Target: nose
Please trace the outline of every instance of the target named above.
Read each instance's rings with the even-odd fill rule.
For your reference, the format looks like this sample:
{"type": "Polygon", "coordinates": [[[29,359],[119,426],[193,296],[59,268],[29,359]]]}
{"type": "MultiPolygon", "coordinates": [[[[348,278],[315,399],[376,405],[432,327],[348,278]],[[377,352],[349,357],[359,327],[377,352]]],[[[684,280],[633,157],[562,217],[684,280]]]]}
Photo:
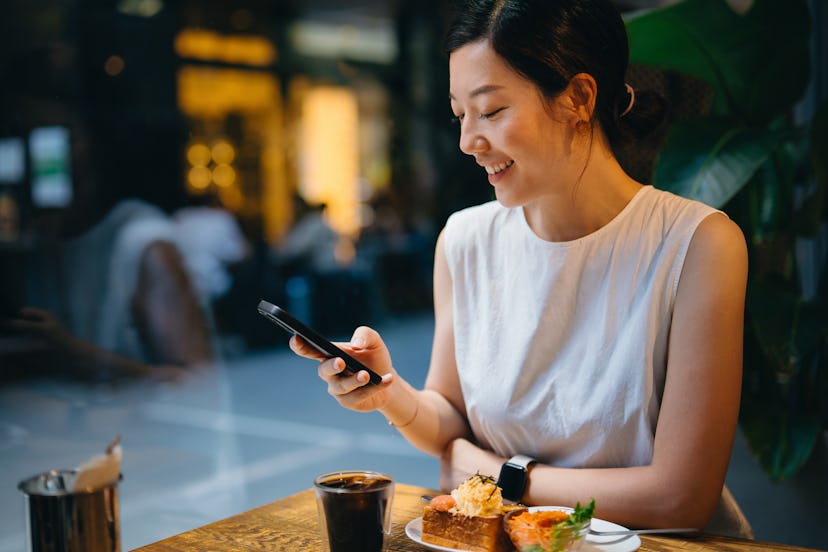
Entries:
{"type": "Polygon", "coordinates": [[[490,147],[486,138],[476,129],[472,120],[466,118],[461,125],[459,145],[460,150],[464,153],[473,156],[486,150],[490,147]]]}

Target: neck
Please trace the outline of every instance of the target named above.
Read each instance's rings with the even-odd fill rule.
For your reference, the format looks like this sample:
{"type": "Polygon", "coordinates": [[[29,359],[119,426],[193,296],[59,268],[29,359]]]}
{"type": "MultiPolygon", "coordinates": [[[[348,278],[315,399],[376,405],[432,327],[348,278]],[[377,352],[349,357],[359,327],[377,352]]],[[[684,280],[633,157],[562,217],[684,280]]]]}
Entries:
{"type": "Polygon", "coordinates": [[[524,214],[531,229],[542,239],[553,242],[571,241],[593,233],[607,224],[619,214],[640,189],[642,185],[627,175],[606,146],[599,145],[591,150],[587,165],[579,179],[570,188],[550,193],[524,206],[524,214]]]}

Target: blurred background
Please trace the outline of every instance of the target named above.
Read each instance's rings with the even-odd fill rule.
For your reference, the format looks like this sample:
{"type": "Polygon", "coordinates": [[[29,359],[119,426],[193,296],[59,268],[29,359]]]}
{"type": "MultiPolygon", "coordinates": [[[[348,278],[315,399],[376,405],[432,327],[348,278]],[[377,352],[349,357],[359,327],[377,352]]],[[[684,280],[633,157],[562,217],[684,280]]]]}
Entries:
{"type": "MultiPolygon", "coordinates": [[[[378,327],[389,342],[398,369],[417,385],[424,381],[431,341],[431,267],[435,239],[450,212],[493,198],[481,170],[457,149],[457,128],[450,123],[447,65],[440,43],[452,6],[448,0],[240,0],[232,2],[179,0],[6,0],[0,14],[0,320],[26,319],[26,326],[3,322],[0,338],[0,552],[23,549],[26,527],[18,481],[46,469],[74,467],[121,434],[125,451],[121,496],[124,549],[131,549],[305,489],[317,473],[341,468],[372,468],[389,472],[400,481],[436,487],[438,463],[409,447],[377,414],[358,415],[340,410],[317,381],[313,364],[288,353],[287,336],[255,313],[260,298],[280,305],[333,339],[345,338],[360,323],[378,327]]],[[[771,464],[739,433],[727,482],[761,539],[828,549],[822,516],[828,511],[828,473],[825,401],[826,310],[813,309],[816,358],[808,372],[816,397],[789,399],[796,404],[816,402],[815,422],[808,418],[807,438],[773,445],[797,451],[791,468],[771,464]]],[[[672,102],[669,120],[652,140],[622,155],[623,165],[637,178],[652,182],[671,125],[717,113],[717,87],[656,60],[632,66],[630,79],[637,87],[656,88],[672,102]]],[[[826,93],[825,7],[820,0],[801,1],[809,26],[800,36],[807,55],[791,54],[807,71],[782,118],[807,126],[816,118],[826,93]]],[[[813,206],[822,236],[811,243],[817,282],[824,281],[824,172],[801,197],[813,206]]],[[[627,17],[673,3],[641,0],[616,3],[627,17]]],[[[755,202],[734,192],[715,205],[739,207],[730,201],[755,202]]],[[[728,9],[747,10],[751,3],[732,1],[728,9]]],[[[754,210],[769,210],[767,195],[754,210]]],[[[703,8],[722,1],[695,1],[703,8]]]]}

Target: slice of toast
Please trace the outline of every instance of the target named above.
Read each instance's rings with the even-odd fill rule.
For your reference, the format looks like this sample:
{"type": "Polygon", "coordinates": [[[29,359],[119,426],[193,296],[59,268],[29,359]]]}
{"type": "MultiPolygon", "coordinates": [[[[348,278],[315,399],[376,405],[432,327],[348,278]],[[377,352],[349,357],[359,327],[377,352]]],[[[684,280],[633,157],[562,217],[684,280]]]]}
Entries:
{"type": "Polygon", "coordinates": [[[512,552],[514,548],[503,527],[503,515],[485,516],[472,516],[437,510],[429,506],[424,506],[422,522],[422,541],[449,548],[459,549],[474,552],[512,552]]]}

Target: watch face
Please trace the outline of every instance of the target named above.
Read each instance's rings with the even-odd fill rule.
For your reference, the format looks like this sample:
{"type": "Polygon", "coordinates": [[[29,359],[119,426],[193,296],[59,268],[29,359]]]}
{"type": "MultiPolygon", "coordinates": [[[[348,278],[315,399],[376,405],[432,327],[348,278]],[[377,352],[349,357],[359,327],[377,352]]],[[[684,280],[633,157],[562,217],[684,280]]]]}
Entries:
{"type": "Polygon", "coordinates": [[[502,466],[497,486],[501,487],[503,497],[509,500],[517,501],[522,497],[527,477],[526,470],[521,467],[512,465],[507,463],[502,466]]]}

